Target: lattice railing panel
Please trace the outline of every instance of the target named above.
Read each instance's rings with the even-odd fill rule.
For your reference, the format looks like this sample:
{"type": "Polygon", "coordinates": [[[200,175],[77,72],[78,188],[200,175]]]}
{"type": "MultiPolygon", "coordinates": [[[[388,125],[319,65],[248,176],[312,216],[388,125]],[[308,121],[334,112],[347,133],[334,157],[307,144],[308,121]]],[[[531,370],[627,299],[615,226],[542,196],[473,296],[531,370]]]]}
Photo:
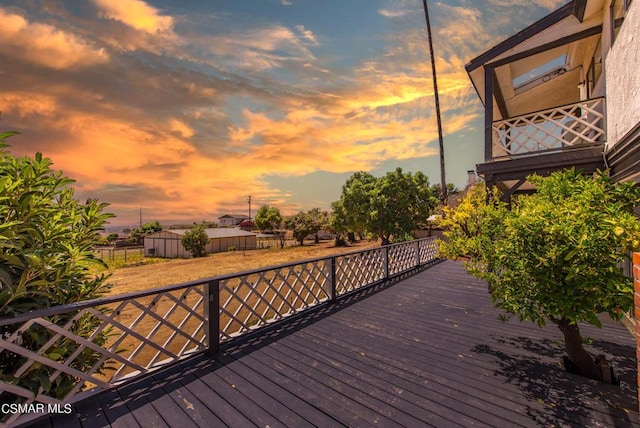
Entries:
{"type": "Polygon", "coordinates": [[[427,239],[418,241],[419,245],[420,261],[422,263],[427,263],[432,261],[437,258],[438,248],[438,244],[436,239],[427,239]]]}
{"type": "Polygon", "coordinates": [[[385,272],[385,256],[384,249],[381,248],[354,254],[336,257],[336,270],[335,274],[336,280],[336,295],[338,296],[358,289],[371,284],[384,278],[385,272]]]}
{"type": "Polygon", "coordinates": [[[330,261],[326,259],[266,270],[251,274],[238,276],[220,281],[220,326],[221,340],[227,340],[309,308],[327,300],[329,296],[327,292],[331,266],[330,261]]]}
{"type": "Polygon", "coordinates": [[[404,243],[390,246],[388,250],[389,254],[388,256],[389,260],[389,274],[394,275],[412,269],[418,265],[416,252],[418,247],[418,241],[411,241],[404,243]]]}
{"type": "Polygon", "coordinates": [[[558,149],[573,146],[587,144],[603,143],[605,138],[605,122],[604,118],[605,98],[599,98],[515,117],[493,122],[494,139],[493,146],[493,158],[558,149]]]}
{"type": "Polygon", "coordinates": [[[4,402],[41,403],[73,402],[76,395],[92,389],[106,389],[121,382],[126,378],[148,372],[205,348],[203,308],[203,286],[199,285],[174,291],[168,291],[149,296],[128,299],[98,306],[93,306],[46,317],[36,317],[16,325],[6,325],[1,329],[4,333],[0,340],[0,357],[3,361],[3,367],[11,369],[11,373],[3,373],[4,381],[0,379],[0,402],[4,402]],[[30,390],[34,375],[41,380],[37,384],[53,385],[57,388],[57,394],[50,394],[46,389],[30,390]]]}

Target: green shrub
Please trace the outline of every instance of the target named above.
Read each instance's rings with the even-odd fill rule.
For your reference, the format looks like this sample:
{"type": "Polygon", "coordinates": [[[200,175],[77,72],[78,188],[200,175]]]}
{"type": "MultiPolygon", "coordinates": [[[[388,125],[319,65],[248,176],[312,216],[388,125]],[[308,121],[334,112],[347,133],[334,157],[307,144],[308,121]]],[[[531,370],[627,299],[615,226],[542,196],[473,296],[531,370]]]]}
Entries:
{"type": "Polygon", "coordinates": [[[206,227],[206,224],[195,224],[182,236],[181,241],[185,249],[191,253],[193,257],[204,257],[206,254],[206,246],[209,241],[209,239],[205,231],[206,227]]]}
{"type": "MultiPolygon", "coordinates": [[[[99,233],[112,215],[102,212],[107,205],[92,199],[82,203],[75,199],[71,180],[51,168],[52,162],[38,153],[33,157],[16,158],[7,151],[6,139],[16,133],[0,133],[0,317],[7,317],[44,308],[83,301],[101,296],[108,290],[104,273],[96,276],[89,271],[92,264],[105,264],[94,255],[93,247],[99,240],[99,233]]],[[[36,394],[40,391],[61,399],[79,380],[67,374],[60,374],[53,382],[48,381],[54,370],[36,363],[18,379],[12,376],[25,360],[4,349],[0,354],[0,380],[27,388],[36,394]]],[[[29,350],[35,351],[52,338],[52,333],[43,327],[34,325],[20,334],[16,341],[29,350]]],[[[61,337],[43,355],[56,361],[64,361],[76,351],[78,345],[61,337]]],[[[100,322],[95,316],[85,314],[72,323],[69,329],[72,333],[85,338],[91,336],[100,322]]],[[[100,355],[89,349],[84,349],[69,366],[81,371],[87,370],[99,361],[100,355]]],[[[58,325],[64,325],[78,314],[73,312],[51,317],[51,321],[58,325]]],[[[0,335],[6,338],[16,331],[18,325],[0,326],[0,335]]],[[[103,332],[91,338],[94,343],[102,345],[108,337],[108,332],[103,332]]],[[[6,394],[0,395],[0,404],[15,402],[19,398],[6,394]]]]}

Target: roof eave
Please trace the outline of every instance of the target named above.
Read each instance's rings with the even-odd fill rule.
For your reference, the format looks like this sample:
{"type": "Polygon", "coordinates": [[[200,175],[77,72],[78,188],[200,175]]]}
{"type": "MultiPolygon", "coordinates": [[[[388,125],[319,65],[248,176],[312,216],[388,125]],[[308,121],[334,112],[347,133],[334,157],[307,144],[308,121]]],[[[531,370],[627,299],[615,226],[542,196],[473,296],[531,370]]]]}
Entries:
{"type": "MultiPolygon", "coordinates": [[[[576,14],[580,3],[586,4],[586,0],[574,0],[560,8],[512,36],[470,61],[465,67],[468,74],[482,66],[488,63],[493,59],[515,47],[526,40],[557,23],[568,16],[575,15],[580,19],[576,14]]],[[[584,5],[582,9],[582,14],[584,14],[584,5]]]]}

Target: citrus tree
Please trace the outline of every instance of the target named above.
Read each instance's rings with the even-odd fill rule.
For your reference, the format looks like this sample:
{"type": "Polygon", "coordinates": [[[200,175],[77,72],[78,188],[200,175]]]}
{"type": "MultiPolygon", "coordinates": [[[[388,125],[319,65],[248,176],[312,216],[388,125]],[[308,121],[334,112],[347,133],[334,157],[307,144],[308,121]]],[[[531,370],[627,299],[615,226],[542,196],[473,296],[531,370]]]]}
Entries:
{"type": "Polygon", "coordinates": [[[479,205],[480,209],[473,213],[464,203],[445,223],[449,243],[444,245],[445,254],[468,255],[472,260],[470,272],[488,281],[494,305],[523,320],[528,320],[543,326],[548,322],[555,324],[563,334],[565,349],[570,360],[579,368],[583,375],[596,379],[602,379],[602,374],[594,359],[584,348],[578,322],[585,322],[599,327],[601,322],[597,315],[604,313],[618,320],[633,305],[633,281],[623,273],[620,264],[628,252],[640,245],[640,226],[632,211],[640,202],[640,190],[629,183],[613,183],[605,174],[589,177],[572,170],[555,173],[546,178],[532,176],[528,178],[537,188],[537,194],[518,198],[511,213],[493,204],[479,205]],[[483,231],[488,231],[489,237],[477,237],[483,231]],[[469,234],[461,232],[467,221],[469,234]]]}

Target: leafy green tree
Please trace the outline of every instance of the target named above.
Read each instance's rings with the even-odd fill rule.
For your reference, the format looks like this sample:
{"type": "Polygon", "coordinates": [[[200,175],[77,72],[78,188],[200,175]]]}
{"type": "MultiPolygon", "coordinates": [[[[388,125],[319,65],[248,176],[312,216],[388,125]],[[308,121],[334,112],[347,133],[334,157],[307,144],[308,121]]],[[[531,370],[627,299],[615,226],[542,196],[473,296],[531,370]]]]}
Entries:
{"type": "Polygon", "coordinates": [[[185,249],[191,253],[193,257],[204,257],[206,254],[206,246],[209,241],[209,239],[206,233],[206,224],[203,223],[199,224],[195,224],[182,236],[181,241],[185,249]]]}
{"type": "MultiPolygon", "coordinates": [[[[342,201],[336,201],[332,203],[332,211],[330,217],[328,226],[329,230],[336,235],[335,242],[335,246],[344,246],[347,244],[343,234],[349,233],[349,229],[347,225],[347,217],[342,201]]],[[[353,235],[353,240],[355,240],[355,235],[353,235]]]]}
{"type": "MultiPolygon", "coordinates": [[[[447,195],[454,195],[459,193],[461,191],[452,183],[447,183],[446,187],[447,191],[447,195]]],[[[441,192],[441,183],[437,183],[433,185],[432,184],[431,189],[432,193],[438,197],[440,196],[441,192]]]]}
{"type": "Polygon", "coordinates": [[[599,314],[606,313],[618,320],[633,305],[633,284],[619,266],[628,252],[640,246],[640,225],[632,210],[640,203],[640,190],[629,183],[613,184],[607,176],[586,177],[573,170],[553,174],[547,178],[533,176],[528,178],[537,188],[537,194],[517,199],[512,211],[492,212],[488,219],[482,216],[474,217],[472,229],[478,231],[484,228],[495,233],[491,239],[474,241],[463,234],[447,232],[451,243],[450,248],[458,248],[461,254],[467,253],[475,262],[471,272],[488,281],[494,305],[523,320],[529,320],[541,326],[550,321],[563,332],[566,354],[584,375],[596,379],[602,379],[602,374],[593,357],[584,349],[578,323],[585,322],[600,327],[599,314]],[[500,216],[503,216],[503,226],[494,227],[490,224],[500,216]]]}
{"type": "Polygon", "coordinates": [[[281,214],[278,208],[274,206],[263,205],[259,209],[254,218],[256,227],[262,231],[271,232],[278,229],[282,223],[283,219],[281,214]]]}
{"type": "Polygon", "coordinates": [[[319,243],[319,239],[318,232],[325,229],[329,226],[330,220],[330,213],[319,208],[313,208],[307,212],[312,221],[315,237],[315,244],[319,243]]]}
{"type": "Polygon", "coordinates": [[[135,244],[140,245],[144,244],[144,237],[150,234],[164,230],[158,221],[148,222],[143,224],[140,228],[135,228],[131,231],[130,238],[135,244]]]}
{"type": "Polygon", "coordinates": [[[444,234],[447,239],[439,241],[439,252],[442,257],[456,258],[463,257],[467,259],[466,265],[470,272],[475,273],[493,269],[492,263],[495,258],[495,243],[504,237],[505,219],[509,212],[507,204],[501,201],[499,191],[490,192],[483,183],[478,183],[467,193],[456,208],[444,207],[444,217],[439,221],[439,225],[445,230],[444,234]]]}
{"type": "MultiPolygon", "coordinates": [[[[90,267],[94,264],[105,266],[103,261],[95,257],[93,249],[106,222],[113,215],[103,212],[107,204],[89,198],[84,204],[74,198],[74,191],[70,186],[74,181],[53,170],[51,161],[38,153],[33,157],[16,158],[7,151],[5,139],[16,133],[0,133],[0,317],[8,317],[30,311],[99,297],[107,291],[106,276],[91,274],[90,267]]],[[[6,382],[21,385],[37,394],[40,388],[46,393],[61,399],[75,384],[74,377],[62,373],[54,383],[48,382],[54,371],[38,364],[18,379],[10,377],[24,361],[8,351],[0,351],[0,378],[6,382]]],[[[52,332],[38,325],[34,325],[21,333],[23,347],[35,351],[52,337],[52,332]]],[[[63,362],[72,355],[76,347],[67,339],[60,337],[45,355],[63,362]]],[[[95,317],[88,315],[79,318],[70,328],[74,334],[88,338],[100,323],[95,317]]],[[[69,366],[81,371],[87,370],[99,361],[100,355],[86,347],[69,366]]],[[[0,326],[0,337],[13,333],[18,325],[0,326]]],[[[63,326],[75,313],[58,315],[54,321],[63,326]]],[[[103,332],[95,335],[91,340],[99,346],[105,342],[107,335],[103,332]]],[[[0,405],[9,399],[4,395],[0,400],[0,405]]]]}
{"type": "Polygon", "coordinates": [[[424,223],[437,204],[437,199],[429,188],[428,177],[420,172],[414,173],[404,173],[400,167],[378,179],[365,172],[358,172],[348,179],[343,188],[340,200],[331,204],[334,212],[331,224],[338,230],[345,230],[357,233],[367,232],[382,240],[382,246],[390,243],[392,238],[405,237],[412,234],[415,229],[424,223]]]}
{"type": "Polygon", "coordinates": [[[415,174],[409,173],[403,173],[400,167],[389,173],[379,179],[376,187],[371,195],[371,209],[369,223],[369,231],[381,238],[383,246],[388,244],[393,236],[411,235],[415,229],[424,224],[436,205],[437,200],[430,190],[427,176],[420,172],[415,174]]]}
{"type": "Polygon", "coordinates": [[[285,228],[292,231],[294,239],[298,241],[300,245],[304,245],[304,241],[305,237],[318,231],[317,226],[314,222],[312,216],[307,213],[301,211],[301,212],[287,218],[284,223],[285,228]]]}
{"type": "Polygon", "coordinates": [[[355,235],[363,235],[367,232],[371,205],[370,194],[377,182],[377,178],[367,172],[362,171],[354,173],[351,177],[349,177],[342,188],[342,193],[340,199],[332,204],[333,213],[330,222],[333,228],[339,233],[349,233],[351,242],[355,241],[355,235]]]}
{"type": "Polygon", "coordinates": [[[116,233],[111,233],[106,237],[106,241],[111,244],[115,242],[119,237],[120,236],[116,233]]]}

